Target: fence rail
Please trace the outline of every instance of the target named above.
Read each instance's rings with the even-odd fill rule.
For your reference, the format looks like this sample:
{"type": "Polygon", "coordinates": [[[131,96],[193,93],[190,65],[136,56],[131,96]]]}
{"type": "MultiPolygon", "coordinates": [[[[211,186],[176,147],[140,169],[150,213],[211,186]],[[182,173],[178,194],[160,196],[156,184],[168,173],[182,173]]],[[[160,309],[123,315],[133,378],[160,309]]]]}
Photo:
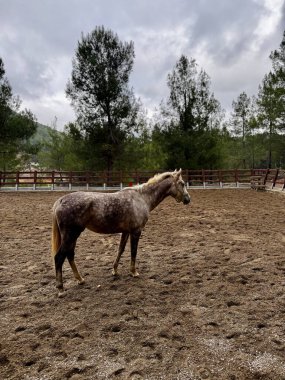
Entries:
{"type": "MultiPolygon", "coordinates": [[[[105,171],[96,172],[86,171],[26,171],[8,172],[0,172],[0,190],[76,190],[80,189],[93,190],[116,190],[125,187],[143,183],[160,171],[113,171],[109,172],[105,171]]],[[[261,178],[266,188],[284,190],[285,186],[285,177],[284,170],[278,169],[245,169],[223,170],[193,170],[187,169],[183,171],[183,176],[188,188],[198,188],[251,187],[252,178],[257,177],[261,178]]]]}

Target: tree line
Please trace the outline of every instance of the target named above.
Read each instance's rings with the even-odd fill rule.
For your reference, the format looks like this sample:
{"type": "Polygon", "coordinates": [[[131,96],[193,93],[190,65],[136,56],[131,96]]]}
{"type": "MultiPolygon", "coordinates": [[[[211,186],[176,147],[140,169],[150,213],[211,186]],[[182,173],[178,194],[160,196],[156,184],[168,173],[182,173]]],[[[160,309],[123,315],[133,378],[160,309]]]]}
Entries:
{"type": "Polygon", "coordinates": [[[167,77],[168,97],[162,101],[153,117],[149,119],[139,99],[135,97],[134,92],[129,83],[135,57],[134,42],[122,42],[116,33],[101,26],[81,38],[78,43],[72,65],[71,77],[66,87],[66,94],[76,114],[76,120],[67,124],[63,132],[57,132],[56,121],[50,130],[48,139],[36,144],[31,139],[37,128],[36,118],[30,110],[20,111],[20,100],[12,94],[12,89],[5,75],[4,64],[0,57],[0,162],[2,170],[15,168],[34,160],[41,168],[63,170],[165,169],[179,167],[195,169],[201,169],[285,167],[285,31],[279,48],[270,53],[272,68],[264,77],[256,95],[250,97],[243,91],[232,103],[232,114],[226,117],[224,110],[212,91],[210,76],[200,68],[194,58],[181,55],[167,77]]]}

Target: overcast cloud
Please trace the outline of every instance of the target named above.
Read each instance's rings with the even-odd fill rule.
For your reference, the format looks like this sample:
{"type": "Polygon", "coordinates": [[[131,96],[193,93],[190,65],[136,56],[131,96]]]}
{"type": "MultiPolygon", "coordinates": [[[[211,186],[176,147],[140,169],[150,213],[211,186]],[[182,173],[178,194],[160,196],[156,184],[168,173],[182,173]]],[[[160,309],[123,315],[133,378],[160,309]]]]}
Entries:
{"type": "Polygon", "coordinates": [[[131,81],[134,91],[150,114],[168,94],[166,83],[166,77],[182,54],[195,58],[199,66],[209,74],[212,84],[211,88],[224,109],[230,110],[232,101],[244,90],[250,95],[256,94],[263,77],[271,68],[271,63],[268,57],[271,51],[279,47],[285,27],[285,9],[283,0],[92,0],[0,0],[0,55],[4,62],[6,73],[15,94],[19,95],[23,102],[23,107],[31,109],[41,123],[51,125],[56,116],[58,128],[62,129],[66,123],[75,119],[74,113],[65,95],[66,84],[71,74],[71,64],[77,44],[82,32],[86,34],[99,25],[103,25],[117,33],[121,40],[134,42],[136,56],[131,81]]]}

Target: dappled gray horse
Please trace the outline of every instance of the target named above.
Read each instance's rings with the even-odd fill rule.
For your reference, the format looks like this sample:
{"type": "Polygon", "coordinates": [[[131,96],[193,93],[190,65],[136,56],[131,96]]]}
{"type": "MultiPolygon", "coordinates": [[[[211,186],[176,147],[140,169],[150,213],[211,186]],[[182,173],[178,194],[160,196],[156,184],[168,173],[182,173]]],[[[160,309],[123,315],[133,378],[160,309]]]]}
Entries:
{"type": "Polygon", "coordinates": [[[168,172],[156,175],[150,179],[147,183],[122,190],[114,193],[80,192],[71,193],[62,197],[56,201],[53,207],[52,246],[52,253],[54,256],[56,275],[56,285],[59,290],[60,296],[63,292],[62,267],[66,257],[79,284],[83,284],[84,280],[78,272],[74,259],[76,241],[85,228],[98,233],[122,233],[117,257],[113,266],[113,275],[117,275],[117,270],[120,258],[124,250],[130,235],[131,253],[131,262],[130,271],[133,276],[139,275],[136,269],[135,264],[139,239],[151,211],[168,196],[172,196],[178,202],[182,202],[187,205],[190,201],[190,197],[188,193],[180,171],[168,172]]]}

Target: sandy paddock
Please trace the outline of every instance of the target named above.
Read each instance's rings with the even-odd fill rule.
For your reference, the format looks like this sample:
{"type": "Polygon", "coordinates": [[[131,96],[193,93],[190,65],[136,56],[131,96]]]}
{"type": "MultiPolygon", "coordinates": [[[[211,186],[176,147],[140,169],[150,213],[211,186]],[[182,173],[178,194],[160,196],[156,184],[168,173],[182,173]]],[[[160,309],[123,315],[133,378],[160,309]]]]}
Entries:
{"type": "Polygon", "coordinates": [[[78,240],[76,259],[87,284],[80,286],[75,283],[67,262],[64,266],[65,297],[58,299],[55,287],[54,273],[50,256],[51,208],[55,200],[63,194],[56,192],[0,193],[0,275],[1,286],[0,291],[0,379],[50,380],[127,379],[173,380],[178,379],[230,379],[285,379],[285,298],[284,291],[285,259],[284,251],[285,239],[284,195],[270,192],[258,192],[251,190],[191,190],[192,204],[188,206],[179,205],[172,199],[168,199],[153,211],[139,244],[138,259],[139,278],[129,277],[129,246],[121,260],[119,278],[112,278],[111,269],[119,241],[118,235],[97,235],[86,230],[78,240]]]}

